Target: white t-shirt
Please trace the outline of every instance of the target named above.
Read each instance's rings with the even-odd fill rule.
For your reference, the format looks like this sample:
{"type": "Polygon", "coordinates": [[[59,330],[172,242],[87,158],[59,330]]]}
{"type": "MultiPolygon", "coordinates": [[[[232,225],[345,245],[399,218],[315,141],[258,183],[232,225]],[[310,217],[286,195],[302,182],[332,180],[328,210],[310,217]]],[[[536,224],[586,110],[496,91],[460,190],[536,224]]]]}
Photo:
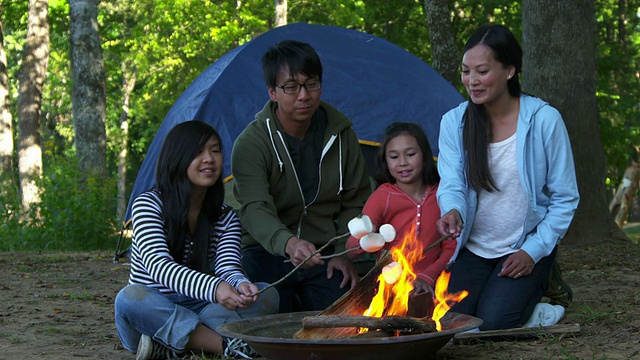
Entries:
{"type": "Polygon", "coordinates": [[[491,175],[498,190],[491,192],[483,190],[478,192],[478,204],[475,218],[466,247],[476,255],[486,258],[495,258],[516,252],[511,246],[517,242],[522,234],[526,212],[527,199],[519,178],[516,156],[516,137],[515,133],[510,137],[500,142],[488,144],[488,158],[491,175]]]}

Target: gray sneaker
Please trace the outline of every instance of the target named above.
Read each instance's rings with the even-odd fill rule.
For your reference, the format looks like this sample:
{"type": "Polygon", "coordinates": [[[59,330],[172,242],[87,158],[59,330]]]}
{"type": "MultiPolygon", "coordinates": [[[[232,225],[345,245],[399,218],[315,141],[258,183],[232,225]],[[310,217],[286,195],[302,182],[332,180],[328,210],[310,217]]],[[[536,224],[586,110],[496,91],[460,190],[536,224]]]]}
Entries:
{"type": "Polygon", "coordinates": [[[247,343],[240,339],[238,339],[223,337],[223,356],[228,359],[252,359],[261,355],[250,347],[247,343]]]}
{"type": "Polygon", "coordinates": [[[136,355],[136,360],[162,360],[183,359],[185,358],[183,353],[179,353],[157,342],[152,340],[148,335],[143,334],[140,339],[139,342],[136,355]]]}

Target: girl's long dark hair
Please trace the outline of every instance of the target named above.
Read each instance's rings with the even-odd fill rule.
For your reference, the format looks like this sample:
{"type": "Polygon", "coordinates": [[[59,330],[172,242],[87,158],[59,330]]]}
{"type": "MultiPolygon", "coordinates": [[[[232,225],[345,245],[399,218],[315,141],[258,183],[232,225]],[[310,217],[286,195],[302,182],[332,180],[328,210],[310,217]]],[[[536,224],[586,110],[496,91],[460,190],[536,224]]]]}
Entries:
{"type": "MultiPolygon", "coordinates": [[[[469,101],[468,106],[464,114],[463,141],[466,159],[467,180],[472,188],[478,191],[482,189],[491,192],[497,189],[491,175],[488,160],[488,146],[492,133],[491,125],[487,116],[484,105],[469,101]]],[[[476,45],[483,44],[491,50],[495,59],[506,67],[511,65],[515,67],[515,73],[508,81],[507,85],[510,96],[517,97],[521,95],[519,76],[522,66],[522,50],[517,40],[508,28],[501,25],[486,25],[477,29],[467,42],[464,48],[465,53],[476,45]]]]}
{"type": "Polygon", "coordinates": [[[417,124],[405,122],[395,122],[386,127],[382,142],[377,155],[374,178],[378,185],[387,182],[392,183],[396,183],[396,179],[390,174],[386,160],[386,148],[389,142],[394,138],[401,135],[408,135],[414,137],[423,155],[422,180],[425,185],[434,185],[438,184],[440,179],[431,149],[430,144],[422,128],[417,124]]]}
{"type": "MultiPolygon", "coordinates": [[[[213,127],[201,121],[192,120],[178,124],[167,134],[159,154],[156,167],[156,187],[159,191],[161,200],[167,241],[170,252],[176,262],[182,262],[185,248],[185,238],[189,235],[188,214],[190,206],[191,183],[187,174],[187,170],[190,164],[210,138],[214,136],[222,145],[220,137],[213,127]]],[[[217,222],[223,211],[224,191],[222,176],[213,185],[208,188],[200,212],[205,215],[210,224],[209,229],[217,222]]],[[[207,260],[210,235],[200,236],[193,239],[192,255],[187,265],[198,270],[208,272],[208,265],[207,260]]]]}

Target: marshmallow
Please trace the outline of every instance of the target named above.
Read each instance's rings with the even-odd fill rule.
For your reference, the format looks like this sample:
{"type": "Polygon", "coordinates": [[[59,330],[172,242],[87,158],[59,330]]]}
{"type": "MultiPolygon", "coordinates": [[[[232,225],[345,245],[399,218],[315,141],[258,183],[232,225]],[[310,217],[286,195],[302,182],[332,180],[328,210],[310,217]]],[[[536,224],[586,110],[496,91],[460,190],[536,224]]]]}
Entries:
{"type": "Polygon", "coordinates": [[[386,283],[391,285],[396,283],[400,278],[402,274],[402,266],[396,262],[392,262],[384,267],[383,266],[382,273],[383,277],[386,283]]]}
{"type": "Polygon", "coordinates": [[[348,228],[352,236],[359,239],[373,231],[373,225],[370,218],[366,215],[363,215],[355,217],[348,222],[348,228]]]}
{"type": "Polygon", "coordinates": [[[380,225],[379,232],[384,238],[386,242],[391,242],[395,239],[396,235],[396,231],[394,227],[390,224],[385,224],[381,226],[380,225]]]}
{"type": "Polygon", "coordinates": [[[385,244],[385,240],[383,236],[377,233],[370,233],[360,238],[359,243],[361,248],[365,251],[369,253],[373,253],[378,251],[382,249],[385,244]]]}

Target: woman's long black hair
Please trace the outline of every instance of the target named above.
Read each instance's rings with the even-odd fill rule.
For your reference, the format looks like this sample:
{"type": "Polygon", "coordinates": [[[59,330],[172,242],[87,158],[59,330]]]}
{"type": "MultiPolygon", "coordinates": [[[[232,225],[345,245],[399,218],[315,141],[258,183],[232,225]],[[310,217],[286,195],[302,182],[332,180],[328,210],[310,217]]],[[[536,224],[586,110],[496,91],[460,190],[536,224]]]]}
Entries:
{"type": "MultiPolygon", "coordinates": [[[[167,241],[170,252],[176,262],[181,262],[184,256],[185,242],[185,237],[189,235],[188,214],[190,207],[190,195],[192,186],[187,174],[187,169],[193,160],[211,137],[214,136],[222,145],[220,137],[213,127],[201,121],[192,120],[178,124],[167,134],[159,154],[156,167],[156,187],[159,191],[161,200],[167,241]]],[[[212,186],[208,188],[202,206],[201,211],[212,226],[217,222],[223,211],[224,191],[222,176],[212,186]]],[[[194,243],[188,265],[197,270],[208,272],[207,258],[209,243],[209,234],[191,239],[194,243]]],[[[215,164],[221,167],[223,164],[215,164]]]]}
{"type": "MultiPolygon", "coordinates": [[[[492,130],[484,105],[469,101],[468,106],[464,114],[463,141],[467,167],[467,180],[472,188],[478,191],[482,189],[490,192],[497,189],[490,173],[487,152],[492,130]]],[[[522,94],[518,75],[522,67],[522,50],[517,40],[508,28],[501,25],[486,25],[477,29],[467,42],[464,48],[465,53],[477,45],[482,44],[491,49],[495,60],[503,64],[505,68],[514,65],[515,73],[508,81],[507,87],[510,95],[517,98],[522,94]]]]}
{"type": "Polygon", "coordinates": [[[378,185],[387,182],[392,183],[396,183],[396,179],[390,173],[386,160],[386,148],[389,142],[394,138],[401,135],[408,135],[414,137],[423,154],[422,180],[425,185],[434,185],[438,184],[440,179],[431,149],[430,144],[422,128],[418,125],[414,123],[404,122],[394,122],[387,127],[383,136],[383,140],[380,147],[377,155],[374,178],[378,185]]]}

